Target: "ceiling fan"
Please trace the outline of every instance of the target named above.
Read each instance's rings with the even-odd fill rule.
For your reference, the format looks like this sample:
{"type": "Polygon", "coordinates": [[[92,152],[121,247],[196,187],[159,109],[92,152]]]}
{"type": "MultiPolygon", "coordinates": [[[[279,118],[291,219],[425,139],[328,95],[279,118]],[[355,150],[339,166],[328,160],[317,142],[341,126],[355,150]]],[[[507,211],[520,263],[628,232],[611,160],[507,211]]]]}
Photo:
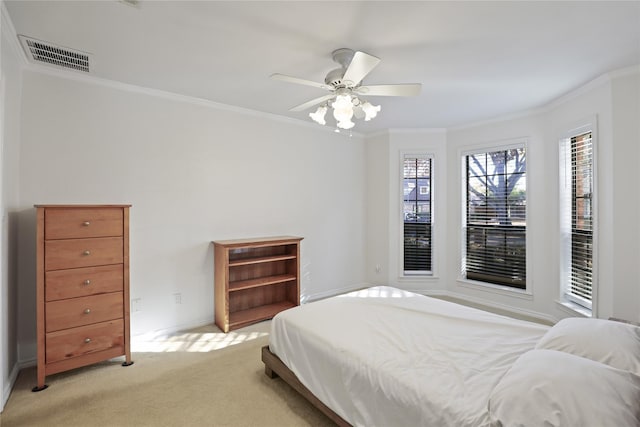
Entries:
{"type": "Polygon", "coordinates": [[[405,84],[363,85],[362,81],[380,62],[379,58],[361,51],[356,51],[346,48],[341,48],[332,52],[332,59],[342,66],[331,71],[326,75],[324,83],[320,83],[277,73],[270,76],[273,79],[315,87],[328,90],[329,94],[316,98],[294,107],[289,110],[296,112],[321,104],[315,112],[308,114],[312,119],[323,126],[326,122],[324,118],[329,106],[333,108],[333,113],[338,128],[349,129],[356,125],[351,121],[351,117],[362,118],[367,121],[376,116],[381,107],[375,106],[360,98],[360,96],[417,96],[421,90],[421,83],[405,84]]]}

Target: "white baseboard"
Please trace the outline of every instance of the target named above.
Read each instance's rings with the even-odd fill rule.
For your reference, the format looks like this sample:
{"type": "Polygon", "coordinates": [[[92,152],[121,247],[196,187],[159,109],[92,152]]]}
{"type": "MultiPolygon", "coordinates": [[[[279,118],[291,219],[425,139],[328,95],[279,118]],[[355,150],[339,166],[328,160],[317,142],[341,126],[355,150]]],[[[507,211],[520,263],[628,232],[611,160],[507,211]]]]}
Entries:
{"type": "Polygon", "coordinates": [[[342,294],[374,286],[370,284],[366,283],[360,283],[362,284],[348,286],[348,287],[335,288],[318,293],[308,294],[301,296],[301,304],[305,304],[311,302],[323,299],[342,294]]]}
{"type": "MultiPolygon", "coordinates": [[[[3,411],[12,391],[18,376],[19,372],[22,368],[20,364],[16,363],[12,368],[10,373],[8,377],[8,383],[4,384],[3,395],[3,401],[1,402],[0,413],[3,411]]],[[[31,366],[33,365],[28,365],[31,366]]]]}
{"type": "Polygon", "coordinates": [[[171,328],[160,329],[133,334],[131,336],[132,341],[136,339],[146,340],[169,335],[179,332],[191,329],[214,324],[214,320],[213,317],[206,317],[208,318],[196,320],[189,322],[170,327],[171,328]]]}
{"type": "Polygon", "coordinates": [[[465,305],[465,303],[472,306],[489,311],[509,316],[551,325],[556,323],[559,320],[547,314],[515,307],[508,305],[498,303],[488,300],[445,290],[439,290],[435,291],[428,291],[423,293],[424,295],[455,300],[461,304],[465,305]]]}

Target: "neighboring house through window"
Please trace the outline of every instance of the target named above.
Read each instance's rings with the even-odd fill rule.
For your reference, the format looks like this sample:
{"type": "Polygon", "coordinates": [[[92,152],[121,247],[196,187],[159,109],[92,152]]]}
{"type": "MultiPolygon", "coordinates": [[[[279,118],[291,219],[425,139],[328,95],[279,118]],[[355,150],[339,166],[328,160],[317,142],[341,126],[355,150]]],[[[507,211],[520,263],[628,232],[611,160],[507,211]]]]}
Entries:
{"type": "Polygon", "coordinates": [[[432,194],[433,158],[425,155],[403,155],[403,162],[403,271],[403,275],[432,275],[432,229],[433,225],[432,218],[432,194]]]}
{"type": "Polygon", "coordinates": [[[462,274],[465,279],[491,284],[526,290],[526,151],[524,143],[513,146],[467,153],[462,156],[463,166],[465,173],[465,214],[463,228],[464,250],[462,262],[462,274]]]}

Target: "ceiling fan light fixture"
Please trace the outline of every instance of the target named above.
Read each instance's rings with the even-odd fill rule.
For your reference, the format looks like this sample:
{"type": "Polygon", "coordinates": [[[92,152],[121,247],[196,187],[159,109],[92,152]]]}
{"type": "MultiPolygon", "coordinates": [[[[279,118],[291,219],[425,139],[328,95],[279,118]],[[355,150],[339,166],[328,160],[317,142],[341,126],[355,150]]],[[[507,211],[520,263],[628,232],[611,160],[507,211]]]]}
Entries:
{"type": "Polygon", "coordinates": [[[381,108],[358,98],[358,95],[377,96],[417,96],[422,88],[420,83],[403,84],[362,85],[363,80],[380,62],[379,58],[361,51],[356,51],[346,48],[336,49],[332,54],[333,60],[338,63],[341,67],[330,71],[325,77],[324,84],[276,73],[270,76],[274,79],[329,90],[330,94],[313,99],[292,108],[288,111],[299,112],[317,105],[321,105],[315,112],[308,115],[316,122],[322,125],[326,125],[325,116],[329,108],[333,108],[333,115],[337,123],[336,132],[340,129],[350,129],[354,127],[353,117],[367,121],[376,117],[381,108]]]}
{"type": "Polygon", "coordinates": [[[318,108],[315,113],[309,113],[310,118],[320,125],[324,125],[326,124],[325,117],[327,110],[327,105],[323,105],[319,107],[318,108]]]}
{"type": "Polygon", "coordinates": [[[370,103],[367,101],[362,105],[362,109],[365,115],[364,121],[370,121],[371,119],[376,117],[378,112],[382,109],[380,105],[375,106],[370,103]]]}
{"type": "Polygon", "coordinates": [[[337,127],[344,129],[348,129],[352,128],[356,124],[351,121],[351,119],[353,116],[353,106],[351,96],[347,94],[341,94],[336,96],[336,100],[330,105],[334,110],[333,115],[337,122],[337,127]]]}
{"type": "Polygon", "coordinates": [[[350,120],[345,120],[343,121],[338,121],[337,123],[337,127],[343,129],[350,129],[354,127],[355,123],[350,120]]]}

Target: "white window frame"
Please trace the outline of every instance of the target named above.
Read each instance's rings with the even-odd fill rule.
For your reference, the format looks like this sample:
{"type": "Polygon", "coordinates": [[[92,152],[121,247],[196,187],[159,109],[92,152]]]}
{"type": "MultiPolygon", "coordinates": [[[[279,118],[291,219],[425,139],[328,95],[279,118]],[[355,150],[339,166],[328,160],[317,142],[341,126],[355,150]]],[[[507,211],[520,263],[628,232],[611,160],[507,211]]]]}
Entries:
{"type": "Polygon", "coordinates": [[[597,149],[597,120],[595,116],[564,133],[559,141],[559,199],[560,253],[560,304],[576,312],[589,317],[595,316],[597,312],[598,278],[598,193],[597,164],[598,160],[597,149]],[[572,192],[571,183],[572,179],[571,160],[566,154],[566,145],[571,143],[571,138],[581,135],[591,131],[592,154],[593,158],[592,167],[592,195],[591,199],[592,219],[592,263],[591,304],[587,303],[582,299],[576,297],[569,292],[570,287],[571,259],[571,221],[572,211],[571,204],[572,192]]]}
{"type": "Polygon", "coordinates": [[[532,286],[532,239],[529,221],[529,203],[531,191],[531,182],[529,178],[531,167],[528,138],[523,137],[500,141],[496,141],[462,149],[458,151],[460,162],[460,193],[461,225],[459,229],[460,235],[459,243],[460,263],[459,275],[457,281],[460,286],[527,299],[532,299],[533,295],[532,286]],[[525,211],[526,226],[525,239],[526,254],[525,258],[526,266],[526,277],[524,289],[481,281],[468,279],[465,272],[466,264],[466,225],[467,182],[466,157],[470,155],[513,149],[524,148],[527,155],[527,166],[526,170],[527,204],[525,211]]]}
{"type": "Polygon", "coordinates": [[[436,247],[435,228],[436,215],[434,210],[435,206],[435,191],[434,187],[435,165],[435,154],[428,152],[400,152],[399,167],[399,192],[400,196],[399,205],[399,233],[399,277],[402,279],[412,279],[424,277],[432,278],[436,276],[436,251],[433,249],[436,247]],[[405,271],[404,266],[404,162],[406,158],[413,159],[427,159],[431,160],[430,178],[430,197],[431,205],[430,209],[431,241],[431,270],[427,270],[405,271]]]}

